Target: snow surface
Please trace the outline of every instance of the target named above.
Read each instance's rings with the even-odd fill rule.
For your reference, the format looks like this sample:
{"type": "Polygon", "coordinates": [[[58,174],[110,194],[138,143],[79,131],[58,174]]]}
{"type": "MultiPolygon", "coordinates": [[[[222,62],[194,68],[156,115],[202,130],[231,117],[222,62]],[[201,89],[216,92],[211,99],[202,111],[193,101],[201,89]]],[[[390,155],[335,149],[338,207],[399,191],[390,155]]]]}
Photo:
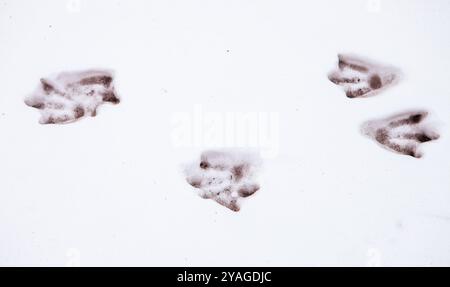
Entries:
{"type": "Polygon", "coordinates": [[[450,50],[450,2],[417,0],[268,1],[216,0],[171,1],[44,0],[38,1],[0,1],[0,265],[5,266],[137,266],[248,266],[347,266],[450,265],[450,169],[449,136],[450,88],[449,84],[450,50]],[[39,125],[38,113],[24,104],[23,99],[32,92],[41,77],[61,71],[83,70],[93,68],[115,70],[115,86],[122,99],[118,106],[101,106],[96,117],[65,125],[39,125]],[[232,145],[264,149],[263,166],[258,175],[261,189],[237,213],[197,196],[183,175],[182,164],[197,158],[206,149],[232,145]],[[366,120],[383,117],[410,109],[424,109],[435,115],[439,126],[440,139],[423,145],[424,157],[417,159],[384,150],[360,134],[359,127],[366,120]],[[353,53],[397,67],[404,73],[402,81],[375,97],[349,100],[339,87],[328,80],[327,75],[336,65],[337,53],[353,53]],[[250,138],[229,136],[245,122],[253,123],[247,132],[259,132],[250,138]],[[221,138],[211,134],[211,130],[229,134],[221,138]]]}

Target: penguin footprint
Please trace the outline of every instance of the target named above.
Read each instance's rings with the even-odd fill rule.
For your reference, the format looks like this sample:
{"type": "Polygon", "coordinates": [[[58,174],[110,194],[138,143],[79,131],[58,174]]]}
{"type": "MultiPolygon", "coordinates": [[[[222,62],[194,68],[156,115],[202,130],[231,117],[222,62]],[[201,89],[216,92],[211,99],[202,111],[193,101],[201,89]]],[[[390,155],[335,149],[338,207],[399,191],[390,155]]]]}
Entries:
{"type": "Polygon", "coordinates": [[[241,201],[245,198],[249,197],[259,190],[259,184],[255,181],[254,176],[258,165],[259,160],[255,155],[243,152],[224,150],[216,150],[214,151],[206,151],[202,153],[199,161],[195,161],[186,168],[185,172],[187,182],[196,189],[197,194],[204,199],[211,199],[233,211],[239,211],[241,207],[241,201]]]}
{"type": "Polygon", "coordinates": [[[411,112],[407,112],[395,115],[385,119],[374,120],[368,121],[362,125],[362,133],[374,140],[381,146],[391,151],[406,155],[412,156],[419,159],[423,154],[419,151],[419,146],[423,143],[432,141],[439,138],[439,134],[428,125],[424,124],[424,120],[428,117],[428,112],[424,111],[415,111],[411,112]]]}
{"type": "Polygon", "coordinates": [[[25,104],[41,111],[40,124],[56,124],[73,122],[85,116],[95,116],[97,113],[97,108],[104,103],[118,104],[120,100],[117,95],[114,88],[114,81],[112,72],[101,70],[90,70],[86,71],[61,73],[54,77],[50,78],[42,78],[39,86],[35,92],[25,100],[25,104]]]}
{"type": "Polygon", "coordinates": [[[338,68],[335,70],[329,73],[328,77],[330,81],[337,85],[342,86],[348,98],[369,97],[380,93],[380,92],[398,82],[401,72],[396,68],[379,64],[378,64],[370,60],[367,60],[357,56],[340,54],[338,56],[338,68]]]}

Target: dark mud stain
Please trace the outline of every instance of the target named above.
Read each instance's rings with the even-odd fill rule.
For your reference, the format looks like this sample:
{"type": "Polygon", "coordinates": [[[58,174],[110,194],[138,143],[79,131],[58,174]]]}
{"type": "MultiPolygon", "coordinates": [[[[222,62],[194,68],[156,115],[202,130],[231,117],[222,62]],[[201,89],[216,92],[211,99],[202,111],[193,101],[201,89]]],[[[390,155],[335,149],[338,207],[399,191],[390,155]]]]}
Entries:
{"type": "Polygon", "coordinates": [[[372,75],[369,80],[369,85],[371,89],[380,89],[382,87],[382,83],[381,78],[377,75],[372,75]]]}

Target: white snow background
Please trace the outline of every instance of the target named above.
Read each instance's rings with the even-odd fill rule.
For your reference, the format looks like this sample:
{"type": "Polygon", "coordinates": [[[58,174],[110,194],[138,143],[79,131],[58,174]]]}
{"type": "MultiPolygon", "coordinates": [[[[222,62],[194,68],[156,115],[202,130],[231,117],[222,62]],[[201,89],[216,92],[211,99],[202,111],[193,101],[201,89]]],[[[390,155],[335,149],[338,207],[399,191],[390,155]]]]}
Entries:
{"type": "Polygon", "coordinates": [[[274,1],[264,0],[122,1],[92,0],[0,1],[0,266],[7,266],[284,266],[450,266],[450,117],[450,1],[409,0],[274,1]],[[197,158],[205,146],[180,147],[173,145],[173,115],[182,112],[192,114],[198,104],[206,112],[275,112],[279,117],[277,154],[265,160],[259,178],[261,189],[244,203],[240,212],[235,213],[210,200],[201,199],[185,181],[181,165],[197,158]],[[122,100],[119,105],[103,105],[96,116],[65,125],[39,125],[39,112],[25,105],[22,100],[39,85],[39,78],[63,71],[90,69],[105,68],[115,70],[116,89],[122,100]],[[432,112],[442,137],[437,141],[421,145],[425,157],[418,159],[388,152],[358,133],[361,122],[416,108],[423,108],[432,112]],[[375,97],[364,99],[347,99],[342,90],[327,79],[328,72],[334,69],[340,52],[354,53],[401,69],[405,76],[400,83],[375,97]]]}

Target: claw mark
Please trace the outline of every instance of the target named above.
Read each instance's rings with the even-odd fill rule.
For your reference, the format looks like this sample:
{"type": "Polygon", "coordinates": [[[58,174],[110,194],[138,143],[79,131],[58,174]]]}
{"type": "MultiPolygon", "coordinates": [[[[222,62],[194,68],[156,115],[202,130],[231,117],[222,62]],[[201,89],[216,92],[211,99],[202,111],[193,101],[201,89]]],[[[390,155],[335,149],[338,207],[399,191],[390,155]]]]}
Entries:
{"type": "Polygon", "coordinates": [[[185,170],[187,182],[196,189],[199,196],[205,199],[211,199],[233,211],[239,211],[240,207],[241,199],[251,196],[260,189],[260,186],[254,182],[253,177],[258,165],[259,160],[255,155],[242,152],[230,151],[207,151],[202,153],[199,162],[194,163],[185,170]]]}
{"type": "Polygon", "coordinates": [[[428,116],[428,112],[424,111],[413,111],[395,115],[385,119],[373,120],[367,122],[363,124],[362,129],[363,134],[373,139],[380,145],[389,150],[402,154],[419,158],[423,155],[418,151],[420,144],[439,139],[439,134],[431,128],[423,124],[425,118],[428,116]]]}
{"type": "Polygon", "coordinates": [[[374,63],[373,61],[366,60],[354,55],[350,55],[338,54],[338,69],[331,72],[328,76],[329,80],[335,84],[343,87],[347,97],[352,98],[374,96],[386,88],[399,81],[400,71],[394,67],[390,67],[374,63]]]}
{"type": "Polygon", "coordinates": [[[52,79],[44,78],[40,79],[41,84],[35,92],[24,101],[29,106],[40,110],[41,115],[40,124],[59,124],[72,122],[86,116],[96,116],[98,106],[106,102],[118,104],[120,101],[114,89],[112,72],[100,70],[90,70],[79,72],[71,72],[61,73],[52,79]]]}

